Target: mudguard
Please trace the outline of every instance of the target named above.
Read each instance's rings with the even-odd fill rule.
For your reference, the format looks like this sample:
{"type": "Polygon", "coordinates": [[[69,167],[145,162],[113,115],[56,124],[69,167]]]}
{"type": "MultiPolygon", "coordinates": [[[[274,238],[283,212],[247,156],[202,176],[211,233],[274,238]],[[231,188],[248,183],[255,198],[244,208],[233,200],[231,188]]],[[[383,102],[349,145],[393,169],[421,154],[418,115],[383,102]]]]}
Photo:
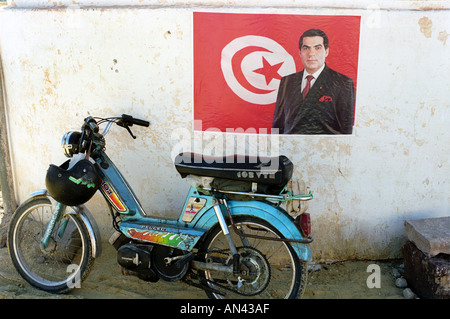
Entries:
{"type": "MultiPolygon", "coordinates": [[[[292,218],[283,210],[281,208],[273,206],[268,203],[261,201],[227,201],[228,206],[232,216],[251,216],[265,220],[277,229],[287,239],[302,239],[303,237],[293,222],[292,218]]],[[[210,229],[218,222],[213,207],[204,212],[196,222],[194,227],[197,229],[210,229]]],[[[308,245],[302,243],[290,242],[290,243],[297,254],[300,260],[307,262],[312,260],[311,250],[308,245]]],[[[223,207],[221,211],[225,211],[223,207]]]]}
{"type": "MultiPolygon", "coordinates": [[[[83,204],[79,206],[71,206],[68,210],[67,208],[66,214],[77,214],[81,218],[85,225],[88,231],[91,243],[93,257],[96,258],[100,256],[102,251],[102,244],[100,232],[97,224],[94,218],[91,213],[83,204]]],[[[34,197],[46,196],[52,203],[56,202],[47,191],[46,189],[34,192],[29,195],[31,198],[34,197]]]]}

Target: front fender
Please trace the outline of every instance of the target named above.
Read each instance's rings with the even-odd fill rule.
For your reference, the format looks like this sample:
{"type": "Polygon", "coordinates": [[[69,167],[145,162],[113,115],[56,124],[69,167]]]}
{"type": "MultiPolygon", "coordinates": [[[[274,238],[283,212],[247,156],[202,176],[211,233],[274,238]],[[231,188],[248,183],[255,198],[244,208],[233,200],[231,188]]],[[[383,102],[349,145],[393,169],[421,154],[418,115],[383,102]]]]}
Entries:
{"type": "Polygon", "coordinates": [[[92,249],[92,254],[94,258],[100,257],[102,250],[102,244],[100,232],[97,224],[92,214],[84,205],[76,206],[70,208],[74,209],[66,214],[73,214],[77,215],[81,218],[85,225],[88,231],[91,243],[92,249]]]}
{"type": "MultiPolygon", "coordinates": [[[[92,254],[94,258],[100,257],[102,250],[102,243],[99,228],[92,214],[83,204],[79,206],[75,206],[69,207],[73,210],[67,210],[66,214],[76,214],[81,218],[85,225],[87,229],[90,238],[92,249],[92,254]]],[[[30,194],[30,197],[45,196],[54,204],[56,202],[48,192],[44,188],[44,190],[37,191],[30,194]]]]}
{"type": "MultiPolygon", "coordinates": [[[[293,222],[292,218],[283,210],[281,208],[273,206],[268,203],[261,201],[227,201],[230,212],[232,216],[251,216],[265,220],[273,226],[287,239],[303,239],[303,237],[293,222]]],[[[211,207],[199,218],[195,225],[195,228],[200,229],[210,229],[218,223],[213,207],[211,207]]],[[[308,245],[302,243],[290,242],[293,248],[300,259],[306,262],[312,259],[311,251],[308,245]]],[[[227,218],[227,213],[223,215],[227,218]]],[[[223,207],[221,211],[225,211],[223,207]]]]}

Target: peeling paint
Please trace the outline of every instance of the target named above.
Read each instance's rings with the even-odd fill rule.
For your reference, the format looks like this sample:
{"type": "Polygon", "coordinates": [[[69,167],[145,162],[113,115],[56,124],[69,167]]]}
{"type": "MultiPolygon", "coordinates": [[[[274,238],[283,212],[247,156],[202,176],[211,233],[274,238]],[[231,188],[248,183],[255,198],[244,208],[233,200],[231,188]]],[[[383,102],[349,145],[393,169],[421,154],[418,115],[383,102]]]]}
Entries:
{"type": "Polygon", "coordinates": [[[449,36],[449,35],[446,30],[442,31],[441,31],[438,36],[438,40],[442,41],[444,46],[445,44],[446,46],[446,42],[449,36]]]}
{"type": "Polygon", "coordinates": [[[422,32],[425,36],[427,38],[431,38],[432,34],[432,21],[427,17],[423,17],[419,19],[418,23],[420,27],[420,32],[422,32]]]}

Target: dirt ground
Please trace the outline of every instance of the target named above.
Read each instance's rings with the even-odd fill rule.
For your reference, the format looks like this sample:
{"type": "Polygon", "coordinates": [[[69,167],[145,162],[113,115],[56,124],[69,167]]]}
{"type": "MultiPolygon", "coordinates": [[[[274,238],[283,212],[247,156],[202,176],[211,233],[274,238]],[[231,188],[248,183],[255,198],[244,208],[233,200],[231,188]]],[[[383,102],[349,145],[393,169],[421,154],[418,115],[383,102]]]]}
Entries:
{"type": "MultiPolygon", "coordinates": [[[[75,288],[71,292],[61,295],[50,294],[34,288],[22,279],[13,266],[6,248],[0,248],[0,299],[71,299],[75,298],[88,299],[205,299],[207,295],[201,290],[180,282],[172,283],[165,282],[161,280],[156,283],[149,283],[142,281],[135,277],[122,275],[116,262],[116,250],[105,242],[103,249],[103,253],[95,262],[94,267],[87,279],[81,284],[81,288],[75,288]]],[[[302,299],[403,299],[403,289],[395,287],[395,279],[392,273],[393,269],[399,267],[399,262],[359,261],[349,261],[327,264],[314,264],[310,267],[307,287],[302,299]],[[372,272],[367,272],[367,268],[371,263],[380,266],[381,274],[380,288],[368,288],[367,281],[372,272]]]]}
{"type": "MultiPolygon", "coordinates": [[[[116,261],[116,250],[106,242],[103,246],[102,255],[95,261],[94,266],[88,278],[81,284],[81,288],[76,288],[68,293],[61,295],[52,294],[36,289],[23,280],[15,269],[9,256],[7,248],[0,248],[0,299],[205,299],[206,295],[201,289],[193,287],[181,282],[169,283],[161,280],[156,283],[148,283],[131,276],[123,276],[116,261]]],[[[302,299],[403,299],[403,288],[396,288],[393,272],[400,268],[400,261],[347,261],[342,262],[319,264],[312,263],[309,267],[308,283],[302,299]],[[368,272],[368,267],[373,264],[379,265],[380,274],[380,288],[368,288],[367,281],[373,270],[368,272]]],[[[0,224],[3,211],[1,206],[0,208],[0,224]]],[[[2,200],[0,191],[0,206],[2,200]]]]}

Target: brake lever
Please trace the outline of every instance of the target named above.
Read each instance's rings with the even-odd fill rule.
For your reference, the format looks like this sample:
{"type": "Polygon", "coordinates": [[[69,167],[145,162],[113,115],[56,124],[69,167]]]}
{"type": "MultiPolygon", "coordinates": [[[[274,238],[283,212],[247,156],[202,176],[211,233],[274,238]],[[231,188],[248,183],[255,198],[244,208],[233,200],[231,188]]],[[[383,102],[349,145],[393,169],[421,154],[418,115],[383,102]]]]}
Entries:
{"type": "Polygon", "coordinates": [[[132,137],[134,139],[136,139],[136,136],[134,135],[129,127],[128,123],[124,122],[126,121],[120,120],[116,122],[117,125],[121,127],[125,128],[132,137]]]}
{"type": "Polygon", "coordinates": [[[124,126],[132,137],[133,139],[137,139],[136,138],[135,134],[134,136],[131,130],[127,124],[126,126],[124,126]]]}

